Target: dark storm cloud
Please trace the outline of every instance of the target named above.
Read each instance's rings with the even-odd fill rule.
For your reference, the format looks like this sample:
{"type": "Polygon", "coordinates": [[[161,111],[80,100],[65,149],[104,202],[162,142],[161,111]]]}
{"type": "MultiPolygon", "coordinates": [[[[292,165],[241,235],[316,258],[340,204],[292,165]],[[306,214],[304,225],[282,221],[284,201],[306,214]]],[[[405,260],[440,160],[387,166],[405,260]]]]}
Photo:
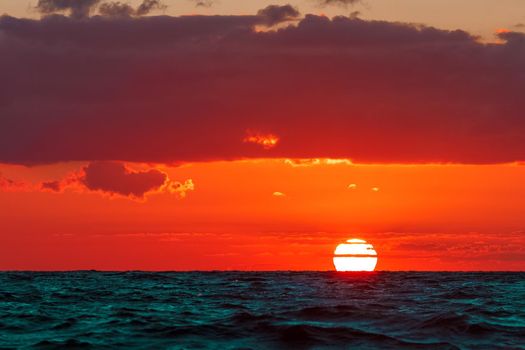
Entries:
{"type": "Polygon", "coordinates": [[[250,16],[120,17],[94,16],[81,20],[60,16],[48,16],[40,20],[20,19],[5,16],[0,19],[0,162],[29,164],[79,160],[116,160],[150,162],[176,162],[263,157],[312,158],[350,158],[357,162],[444,162],[489,163],[525,160],[525,74],[525,35],[517,32],[499,33],[502,44],[483,44],[464,32],[380,21],[365,21],[355,17],[337,17],[332,20],[322,16],[307,15],[295,25],[269,32],[255,31],[254,27],[269,23],[268,10],[250,16]],[[269,149],[244,141],[247,131],[279,137],[278,145],[269,149]]]}
{"type": "Polygon", "coordinates": [[[257,16],[261,18],[261,22],[269,26],[272,26],[276,24],[296,19],[301,15],[297,9],[290,5],[278,6],[280,5],[270,5],[265,8],[258,11],[257,16]]]}

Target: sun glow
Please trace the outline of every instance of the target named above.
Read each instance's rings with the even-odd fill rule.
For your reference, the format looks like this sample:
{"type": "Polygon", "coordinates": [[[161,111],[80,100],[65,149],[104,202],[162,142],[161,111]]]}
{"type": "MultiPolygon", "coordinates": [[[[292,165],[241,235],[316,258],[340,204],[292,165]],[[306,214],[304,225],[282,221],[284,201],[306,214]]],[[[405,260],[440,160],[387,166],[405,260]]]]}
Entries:
{"type": "Polygon", "coordinates": [[[374,271],[377,261],[377,254],[372,245],[367,243],[365,240],[357,239],[350,239],[343,243],[338,245],[334,252],[333,262],[336,270],[339,271],[374,271]]]}

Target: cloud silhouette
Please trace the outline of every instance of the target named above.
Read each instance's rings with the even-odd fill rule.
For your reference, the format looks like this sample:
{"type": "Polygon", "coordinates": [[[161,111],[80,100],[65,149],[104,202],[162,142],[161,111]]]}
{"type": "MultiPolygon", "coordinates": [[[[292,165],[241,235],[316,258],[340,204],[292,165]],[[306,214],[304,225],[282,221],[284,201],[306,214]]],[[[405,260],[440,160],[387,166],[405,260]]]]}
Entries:
{"type": "Polygon", "coordinates": [[[146,15],[150,13],[155,10],[164,10],[168,7],[161,2],[163,1],[157,0],[143,0],[143,1],[137,8],[135,12],[137,16],[141,16],[146,15]]]}
{"type": "Polygon", "coordinates": [[[98,10],[100,14],[104,16],[117,17],[127,17],[135,15],[136,11],[133,7],[126,3],[118,2],[111,2],[109,3],[104,3],[99,6],[98,10]]]}
{"type": "Polygon", "coordinates": [[[119,1],[89,0],[39,0],[35,8],[39,12],[44,15],[63,13],[68,13],[71,18],[78,19],[84,19],[95,13],[98,9],[99,15],[115,17],[138,16],[143,16],[148,14],[155,10],[164,10],[168,7],[159,0],[144,0],[136,9],[127,3],[119,1]]]}
{"type": "Polygon", "coordinates": [[[522,97],[525,86],[525,34],[516,32],[498,33],[502,44],[484,44],[464,31],[447,31],[429,27],[345,17],[306,16],[295,24],[273,31],[257,31],[255,27],[268,22],[268,18],[290,19],[291,14],[274,17],[267,15],[226,16],[90,17],[79,20],[62,16],[48,16],[38,20],[0,16],[0,65],[3,69],[0,87],[0,163],[37,164],[67,161],[112,161],[165,163],[266,157],[301,158],[344,158],[359,162],[415,163],[426,162],[496,163],[525,160],[525,101],[522,97]],[[268,150],[245,141],[246,130],[264,130],[264,134],[279,135],[279,145],[268,150]]]}
{"type": "Polygon", "coordinates": [[[50,14],[66,12],[70,14],[71,17],[76,18],[84,18],[88,17],[93,10],[100,1],[101,0],[39,0],[36,6],[36,10],[43,14],[50,14]]]}
{"type": "Polygon", "coordinates": [[[288,4],[283,6],[275,5],[270,5],[265,8],[258,11],[256,16],[260,17],[262,23],[268,26],[272,26],[276,24],[297,19],[300,15],[300,12],[294,7],[288,4]]]}
{"type": "Polygon", "coordinates": [[[134,171],[127,168],[124,164],[116,162],[92,162],[84,168],[84,176],[81,180],[87,189],[94,191],[101,191],[112,194],[116,194],[141,198],[148,192],[159,190],[163,186],[167,183],[168,177],[166,174],[156,169],[152,169],[145,171],[134,171]]]}
{"type": "MultiPolygon", "coordinates": [[[[132,199],[144,199],[147,194],[154,193],[165,193],[176,194],[180,197],[185,197],[187,192],[194,190],[193,180],[189,179],[183,182],[172,181],[167,174],[155,168],[139,171],[131,169],[122,162],[110,161],[97,161],[91,162],[80,170],[67,175],[64,179],[45,181],[34,189],[55,192],[62,192],[67,189],[72,189],[78,192],[98,192],[112,196],[114,195],[128,197],[132,199]]],[[[3,180],[0,176],[0,186],[3,180]]]]}

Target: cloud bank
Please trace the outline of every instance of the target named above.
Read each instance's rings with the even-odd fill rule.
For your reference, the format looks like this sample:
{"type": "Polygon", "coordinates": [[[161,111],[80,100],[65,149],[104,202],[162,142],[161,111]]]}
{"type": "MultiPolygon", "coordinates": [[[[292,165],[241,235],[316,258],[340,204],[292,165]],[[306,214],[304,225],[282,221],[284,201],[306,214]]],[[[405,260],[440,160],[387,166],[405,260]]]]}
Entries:
{"type": "Polygon", "coordinates": [[[493,163],[525,160],[525,34],[516,32],[498,33],[501,44],[483,44],[467,33],[406,24],[363,20],[354,16],[330,18],[308,15],[295,24],[273,31],[259,31],[258,26],[269,26],[299,18],[294,7],[269,7],[254,15],[238,16],[184,16],[180,17],[88,16],[84,7],[64,0],[52,2],[70,8],[71,18],[59,15],[46,16],[39,20],[0,16],[0,163],[37,164],[65,161],[125,161],[166,163],[266,157],[303,158],[347,158],[357,162],[412,163],[427,162],[493,163]],[[248,131],[262,135],[274,135],[280,142],[273,147],[260,147],[244,140],[248,131]]]}

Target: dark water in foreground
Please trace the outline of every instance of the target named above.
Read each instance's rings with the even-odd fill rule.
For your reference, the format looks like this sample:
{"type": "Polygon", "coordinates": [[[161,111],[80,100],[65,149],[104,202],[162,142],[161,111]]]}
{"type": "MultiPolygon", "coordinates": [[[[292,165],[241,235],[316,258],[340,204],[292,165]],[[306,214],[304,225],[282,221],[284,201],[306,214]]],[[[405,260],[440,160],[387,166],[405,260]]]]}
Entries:
{"type": "Polygon", "coordinates": [[[130,272],[118,273],[86,272],[52,273],[0,272],[0,348],[97,348],[178,349],[322,349],[326,348],[381,349],[525,349],[525,273],[439,273],[389,272],[354,274],[323,272],[215,272],[161,273],[130,272]]]}

